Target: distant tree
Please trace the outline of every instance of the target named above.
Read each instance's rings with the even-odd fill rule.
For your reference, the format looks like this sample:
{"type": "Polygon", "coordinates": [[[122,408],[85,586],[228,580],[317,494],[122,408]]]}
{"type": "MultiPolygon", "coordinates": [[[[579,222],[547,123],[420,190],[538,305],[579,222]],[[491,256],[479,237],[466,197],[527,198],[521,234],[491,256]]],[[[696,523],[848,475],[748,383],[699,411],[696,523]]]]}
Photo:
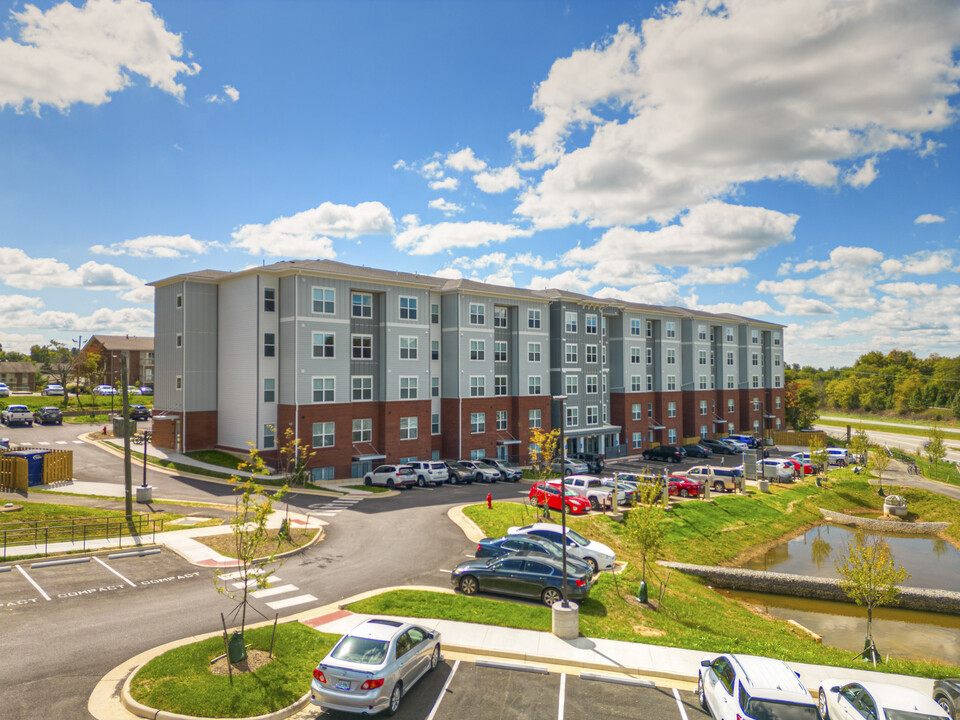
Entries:
{"type": "Polygon", "coordinates": [[[30,348],[30,359],[34,362],[42,365],[51,362],[51,351],[48,346],[35,345],[30,348]]]}
{"type": "Polygon", "coordinates": [[[939,466],[945,457],[946,453],[943,430],[937,425],[933,425],[930,430],[928,436],[929,439],[925,446],[926,453],[929,460],[933,463],[935,475],[939,478],[939,466]]]}
{"type": "Polygon", "coordinates": [[[535,428],[530,430],[530,460],[535,475],[543,480],[552,473],[550,464],[558,460],[558,449],[560,429],[558,428],[548,431],[539,428],[535,428]]]}
{"type": "Polygon", "coordinates": [[[642,579],[645,583],[645,572],[648,559],[652,562],[662,557],[666,542],[666,512],[660,501],[662,493],[660,483],[639,484],[633,499],[633,506],[625,521],[626,534],[635,549],[640,553],[642,562],[642,579]]]}
{"type": "Polygon", "coordinates": [[[49,359],[47,363],[43,365],[42,370],[54,380],[58,384],[60,384],[66,388],[69,383],[69,380],[74,371],[73,355],[68,347],[63,343],[55,340],[51,340],[49,354],[49,359]]]}
{"type": "Polygon", "coordinates": [[[801,380],[793,383],[787,383],[785,390],[785,413],[786,423],[798,431],[810,428],[819,416],[818,409],[821,398],[812,381],[801,380]]]}
{"type": "Polygon", "coordinates": [[[882,479],[882,475],[888,468],[891,461],[891,458],[884,448],[877,447],[869,453],[869,466],[872,472],[877,475],[879,486],[878,493],[883,496],[882,479]]]}
{"type": "Polygon", "coordinates": [[[958,391],[956,395],[955,395],[951,404],[951,409],[954,415],[958,419],[960,419],[960,391],[958,391]]]}

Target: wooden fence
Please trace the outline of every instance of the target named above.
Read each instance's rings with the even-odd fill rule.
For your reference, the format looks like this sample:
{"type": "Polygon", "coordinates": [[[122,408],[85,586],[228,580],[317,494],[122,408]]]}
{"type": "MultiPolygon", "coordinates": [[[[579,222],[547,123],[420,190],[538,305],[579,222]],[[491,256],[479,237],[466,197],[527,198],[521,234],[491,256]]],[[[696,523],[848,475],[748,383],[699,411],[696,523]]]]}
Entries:
{"type": "MultiPolygon", "coordinates": [[[[28,459],[21,457],[10,457],[0,453],[0,490],[28,491],[28,459]]],[[[45,452],[43,456],[42,481],[46,484],[71,479],[73,470],[73,450],[52,450],[43,448],[45,452]]],[[[16,448],[17,450],[38,451],[42,448],[16,448]]]]}
{"type": "Polygon", "coordinates": [[[26,492],[28,489],[28,461],[24,458],[12,458],[0,457],[0,490],[15,491],[21,491],[26,492]]]}
{"type": "Polygon", "coordinates": [[[804,432],[777,430],[768,431],[773,440],[775,445],[798,446],[808,447],[812,437],[820,437],[826,445],[830,445],[832,441],[830,437],[822,431],[804,432]]]}

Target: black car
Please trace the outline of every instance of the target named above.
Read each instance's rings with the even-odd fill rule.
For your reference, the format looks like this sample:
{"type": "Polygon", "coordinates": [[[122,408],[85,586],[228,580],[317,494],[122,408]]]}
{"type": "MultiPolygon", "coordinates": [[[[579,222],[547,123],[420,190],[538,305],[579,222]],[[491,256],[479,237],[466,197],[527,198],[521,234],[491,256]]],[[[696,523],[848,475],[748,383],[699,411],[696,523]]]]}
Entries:
{"type": "Polygon", "coordinates": [[[701,439],[698,444],[706,447],[716,454],[731,455],[735,454],[733,449],[716,439],[701,439]]]}
{"type": "MultiPolygon", "coordinates": [[[[480,591],[530,598],[539,598],[544,604],[551,606],[562,599],[563,571],[562,563],[551,558],[525,553],[516,553],[500,558],[485,558],[469,560],[459,564],[451,573],[451,584],[466,595],[473,595],[480,591]]],[[[577,600],[587,597],[593,583],[592,573],[588,570],[582,573],[571,573],[568,563],[567,576],[567,597],[577,600]]]]}
{"type": "Polygon", "coordinates": [[[40,424],[52,424],[62,425],[63,417],[62,412],[59,408],[51,406],[39,407],[33,414],[35,423],[40,424]]]}
{"type": "Polygon", "coordinates": [[[598,453],[570,453],[569,456],[582,461],[587,464],[589,473],[598,474],[603,471],[605,464],[603,455],[598,453]]]}
{"type": "Polygon", "coordinates": [[[131,405],[129,409],[130,415],[130,419],[137,421],[147,420],[151,417],[151,413],[150,409],[142,405],[131,405]]]}
{"type": "Polygon", "coordinates": [[[475,479],[476,471],[472,468],[455,461],[444,461],[448,471],[448,482],[451,484],[458,484],[465,483],[472,484],[475,479]]]}
{"type": "Polygon", "coordinates": [[[704,445],[698,443],[696,444],[683,445],[683,449],[686,453],[688,457],[705,458],[710,457],[712,451],[704,445]]]}
{"type": "Polygon", "coordinates": [[[662,460],[667,462],[678,463],[684,458],[686,454],[684,450],[678,446],[668,445],[662,445],[642,451],[642,456],[644,460],[662,460]]]}
{"type": "MultiPolygon", "coordinates": [[[[481,558],[493,558],[520,552],[528,553],[532,555],[540,555],[562,561],[563,552],[558,544],[546,539],[530,535],[507,535],[499,538],[484,538],[478,544],[474,557],[481,558]]],[[[578,572],[592,572],[592,567],[587,562],[568,554],[568,573],[572,567],[578,572]]]]}
{"type": "Polygon", "coordinates": [[[960,678],[948,678],[935,681],[933,692],[933,699],[945,710],[952,720],[960,720],[960,678]]]}

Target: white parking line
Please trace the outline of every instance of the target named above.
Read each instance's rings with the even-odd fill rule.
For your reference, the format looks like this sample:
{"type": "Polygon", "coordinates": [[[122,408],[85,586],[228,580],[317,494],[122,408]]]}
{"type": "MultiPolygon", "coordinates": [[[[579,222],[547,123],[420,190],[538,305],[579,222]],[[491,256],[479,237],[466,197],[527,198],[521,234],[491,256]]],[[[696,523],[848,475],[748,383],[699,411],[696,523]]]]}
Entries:
{"type": "Polygon", "coordinates": [[[61,445],[65,445],[69,443],[66,441],[56,441],[56,444],[61,445]]]}
{"type": "Polygon", "coordinates": [[[114,574],[122,580],[132,587],[137,587],[137,585],[125,577],[117,571],[108,565],[104,562],[98,557],[94,556],[93,559],[99,563],[105,568],[114,574]]]}
{"type": "Polygon", "coordinates": [[[39,441],[35,444],[38,445],[49,445],[52,444],[48,441],[39,441]]]}
{"type": "Polygon", "coordinates": [[[561,672],[560,677],[559,693],[558,708],[558,720],[564,720],[565,706],[565,696],[566,674],[561,672]]]}
{"type": "Polygon", "coordinates": [[[680,695],[677,689],[673,687],[673,693],[675,697],[677,704],[682,720],[688,720],[688,716],[686,715],[680,695]]]}
{"type": "Polygon", "coordinates": [[[80,445],[84,444],[84,442],[79,440],[75,440],[71,443],[80,445]]]}
{"type": "Polygon", "coordinates": [[[16,565],[17,569],[46,600],[50,602],[51,598],[44,591],[30,576],[20,565],[16,565]]]}
{"type": "Polygon", "coordinates": [[[256,591],[249,594],[253,597],[259,599],[259,598],[268,597],[293,591],[298,589],[295,585],[287,584],[288,585],[283,585],[256,591]]]}
{"type": "Polygon", "coordinates": [[[315,596],[308,594],[298,596],[272,602],[266,603],[271,609],[278,610],[294,605],[312,602],[318,600],[315,596]]]}
{"type": "Polygon", "coordinates": [[[456,660],[449,674],[444,683],[432,708],[430,713],[425,720],[434,720],[435,716],[453,678],[460,664],[460,660],[456,660]]]}
{"type": "Polygon", "coordinates": [[[448,574],[452,572],[451,570],[442,569],[442,568],[437,571],[440,572],[448,574]]]}

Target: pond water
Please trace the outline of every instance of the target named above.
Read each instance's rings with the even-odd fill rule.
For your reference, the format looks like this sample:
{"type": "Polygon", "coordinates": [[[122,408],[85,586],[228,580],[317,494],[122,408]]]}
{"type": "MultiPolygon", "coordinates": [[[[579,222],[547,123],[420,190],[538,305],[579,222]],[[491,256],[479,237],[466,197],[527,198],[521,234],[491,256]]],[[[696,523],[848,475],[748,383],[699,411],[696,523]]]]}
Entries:
{"type": "MultiPolygon", "coordinates": [[[[838,578],[834,561],[847,545],[853,541],[855,532],[852,528],[824,525],[810,530],[802,536],[787,541],[746,563],[742,567],[755,570],[767,570],[808,576],[838,578]]],[[[960,551],[941,538],[926,536],[893,535],[885,534],[884,538],[889,546],[895,562],[904,566],[910,576],[901,584],[906,586],[960,591],[960,551]]],[[[877,533],[864,533],[870,538],[877,533]]]]}

